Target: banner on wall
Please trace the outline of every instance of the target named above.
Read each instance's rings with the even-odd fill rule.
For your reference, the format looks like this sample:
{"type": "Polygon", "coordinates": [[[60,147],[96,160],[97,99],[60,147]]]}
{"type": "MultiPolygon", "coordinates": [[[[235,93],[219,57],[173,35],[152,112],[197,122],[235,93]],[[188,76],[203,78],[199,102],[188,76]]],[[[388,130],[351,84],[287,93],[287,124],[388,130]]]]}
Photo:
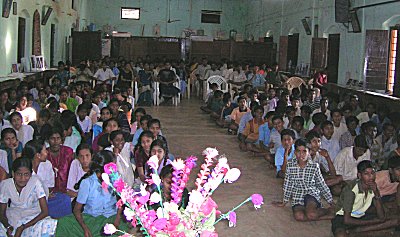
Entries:
{"type": "Polygon", "coordinates": [[[109,56],[110,56],[111,50],[111,39],[102,39],[102,57],[109,56]]]}

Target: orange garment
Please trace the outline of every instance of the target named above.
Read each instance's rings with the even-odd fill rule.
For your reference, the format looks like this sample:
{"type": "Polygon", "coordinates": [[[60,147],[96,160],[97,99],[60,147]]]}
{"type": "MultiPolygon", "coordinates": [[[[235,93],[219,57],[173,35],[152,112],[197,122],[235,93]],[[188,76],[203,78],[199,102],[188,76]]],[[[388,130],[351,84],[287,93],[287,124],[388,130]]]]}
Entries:
{"type": "Polygon", "coordinates": [[[247,137],[251,136],[252,139],[258,138],[259,134],[259,126],[260,126],[266,122],[263,119],[261,123],[256,123],[258,122],[254,119],[253,119],[247,123],[244,130],[242,134],[247,137]]]}
{"type": "Polygon", "coordinates": [[[376,172],[376,183],[381,196],[385,196],[394,194],[397,192],[398,182],[391,182],[389,170],[383,170],[381,171],[376,172]]]}
{"type": "Polygon", "coordinates": [[[249,108],[246,108],[246,111],[242,112],[240,112],[239,107],[236,108],[232,110],[234,111],[232,111],[230,116],[233,121],[235,121],[236,124],[240,124],[240,121],[242,117],[245,113],[249,112],[249,108]]]}

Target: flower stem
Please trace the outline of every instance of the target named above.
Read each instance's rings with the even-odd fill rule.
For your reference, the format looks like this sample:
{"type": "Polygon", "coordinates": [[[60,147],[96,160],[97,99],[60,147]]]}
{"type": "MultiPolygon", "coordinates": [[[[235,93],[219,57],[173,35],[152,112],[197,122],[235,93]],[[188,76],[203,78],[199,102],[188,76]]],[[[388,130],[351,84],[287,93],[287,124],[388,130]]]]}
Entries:
{"type": "Polygon", "coordinates": [[[219,222],[224,219],[232,212],[236,210],[248,202],[251,201],[251,197],[250,197],[244,201],[234,208],[230,210],[230,211],[225,214],[222,214],[218,220],[214,222],[213,226],[214,225],[217,224],[219,222]]]}

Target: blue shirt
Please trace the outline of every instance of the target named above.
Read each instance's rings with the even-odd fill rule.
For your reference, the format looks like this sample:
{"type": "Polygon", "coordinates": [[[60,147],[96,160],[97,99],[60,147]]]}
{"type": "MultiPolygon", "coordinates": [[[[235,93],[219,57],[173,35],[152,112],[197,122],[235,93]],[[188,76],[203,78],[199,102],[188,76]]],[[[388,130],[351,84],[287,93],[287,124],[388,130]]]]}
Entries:
{"type": "Polygon", "coordinates": [[[102,126],[98,125],[99,124],[94,124],[92,129],[93,131],[93,136],[94,138],[98,136],[102,131],[102,126]]]}
{"type": "Polygon", "coordinates": [[[253,119],[253,117],[251,113],[252,112],[248,112],[246,113],[242,116],[242,117],[240,121],[238,130],[238,134],[243,132],[247,123],[248,122],[253,119]]]}
{"type": "Polygon", "coordinates": [[[135,146],[138,144],[138,140],[140,136],[143,131],[143,128],[138,128],[140,129],[137,129],[133,137],[132,143],[134,147],[135,146]]]}
{"type": "MultiPolygon", "coordinates": [[[[275,154],[275,158],[276,172],[278,172],[280,171],[284,161],[284,158],[285,150],[283,146],[279,146],[281,147],[278,147],[275,154]]],[[[288,153],[287,161],[291,160],[294,156],[294,152],[295,150],[294,143],[291,148],[291,151],[289,155],[288,153]]]]}
{"type": "Polygon", "coordinates": [[[107,218],[117,214],[116,203],[116,196],[113,196],[111,191],[106,191],[102,189],[100,182],[96,174],[94,174],[87,178],[82,181],[80,185],[77,198],[77,202],[85,205],[83,213],[89,214],[94,217],[101,216],[101,215],[107,218]]]}
{"type": "MultiPolygon", "coordinates": [[[[264,77],[260,74],[257,73],[254,78],[251,82],[252,82],[253,87],[260,87],[264,86],[264,85],[266,81],[264,77]]],[[[248,75],[248,80],[250,80],[253,76],[254,74],[252,73],[248,75]]]]}
{"type": "Polygon", "coordinates": [[[269,144],[270,140],[270,135],[273,130],[275,130],[274,128],[270,129],[268,125],[268,123],[264,123],[263,125],[259,126],[259,141],[262,141],[265,146],[267,146],[269,144]]]}

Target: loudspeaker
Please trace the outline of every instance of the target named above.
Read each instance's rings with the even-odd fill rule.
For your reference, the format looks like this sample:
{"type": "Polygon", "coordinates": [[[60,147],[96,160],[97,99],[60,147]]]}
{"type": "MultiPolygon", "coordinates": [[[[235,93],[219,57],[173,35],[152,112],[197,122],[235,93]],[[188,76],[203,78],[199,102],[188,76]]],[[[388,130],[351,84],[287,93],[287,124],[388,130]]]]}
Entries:
{"type": "Polygon", "coordinates": [[[335,0],[335,22],[340,23],[348,23],[349,21],[349,0],[335,0]]]}
{"type": "Polygon", "coordinates": [[[42,20],[41,24],[43,25],[47,25],[46,24],[52,12],[53,8],[51,7],[49,7],[43,17],[42,20]]]}
{"type": "Polygon", "coordinates": [[[359,22],[358,17],[356,10],[353,10],[349,12],[350,16],[350,19],[353,31],[351,32],[356,33],[360,33],[361,31],[361,26],[359,22]]]}
{"type": "Polygon", "coordinates": [[[9,17],[12,4],[13,0],[3,0],[3,6],[2,17],[7,18],[9,17]]]}
{"type": "Polygon", "coordinates": [[[306,32],[307,35],[311,35],[311,31],[310,27],[306,18],[305,18],[301,20],[304,28],[306,32]]]}

